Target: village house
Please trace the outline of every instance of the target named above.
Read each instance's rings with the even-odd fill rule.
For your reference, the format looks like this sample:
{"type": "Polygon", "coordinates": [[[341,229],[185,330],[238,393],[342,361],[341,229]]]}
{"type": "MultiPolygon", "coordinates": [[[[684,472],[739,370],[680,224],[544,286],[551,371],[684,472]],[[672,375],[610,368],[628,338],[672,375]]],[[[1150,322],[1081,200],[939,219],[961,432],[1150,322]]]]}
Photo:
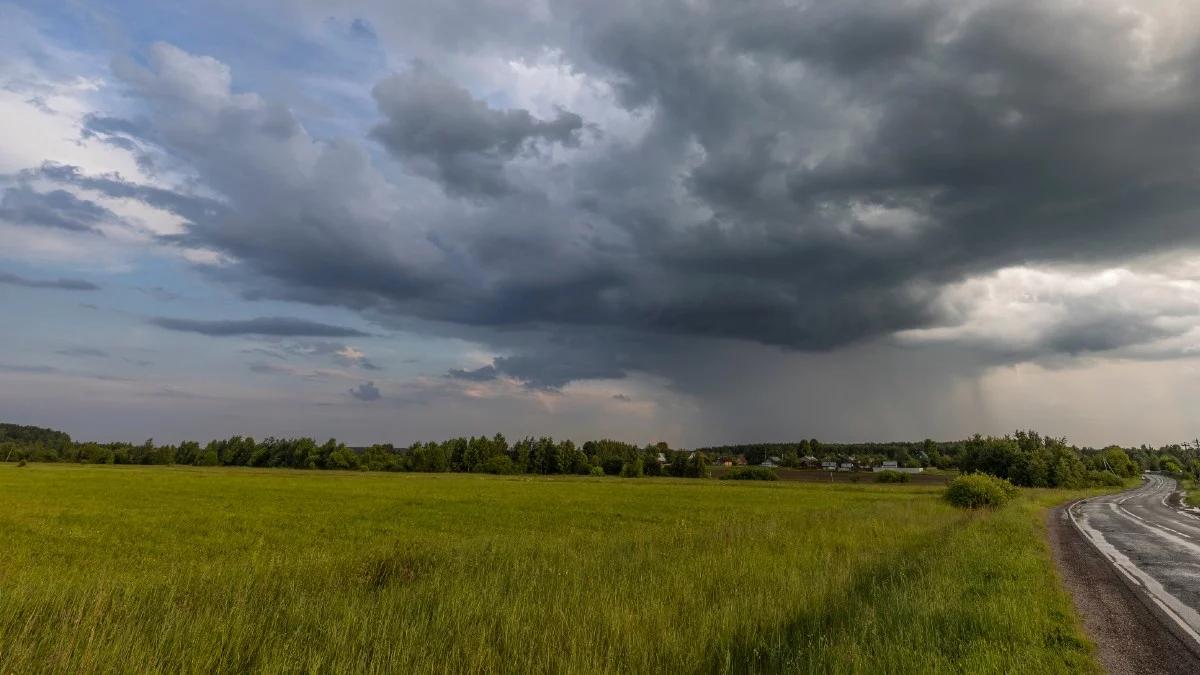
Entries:
{"type": "Polygon", "coordinates": [[[873,472],[890,471],[895,471],[903,473],[923,473],[923,467],[901,467],[897,461],[893,460],[883,461],[882,465],[873,468],[873,472]]]}

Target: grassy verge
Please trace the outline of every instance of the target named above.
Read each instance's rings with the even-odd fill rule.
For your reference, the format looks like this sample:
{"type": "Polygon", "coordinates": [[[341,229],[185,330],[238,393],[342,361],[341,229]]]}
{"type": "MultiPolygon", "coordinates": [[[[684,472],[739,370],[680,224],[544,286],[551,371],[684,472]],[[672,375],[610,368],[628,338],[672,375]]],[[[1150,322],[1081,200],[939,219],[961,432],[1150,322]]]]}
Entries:
{"type": "Polygon", "coordinates": [[[1187,505],[1193,507],[1200,507],[1200,487],[1195,479],[1182,479],[1179,481],[1180,487],[1184,492],[1183,497],[1183,502],[1187,505]]]}
{"type": "Polygon", "coordinates": [[[6,465],[0,473],[0,672],[613,672],[728,672],[792,670],[811,672],[1092,672],[1098,669],[1052,568],[1043,530],[1043,509],[1073,497],[1071,492],[1029,490],[1014,504],[994,512],[964,513],[940,501],[938,487],[903,485],[738,484],[710,481],[314,473],[274,470],[6,465]]]}

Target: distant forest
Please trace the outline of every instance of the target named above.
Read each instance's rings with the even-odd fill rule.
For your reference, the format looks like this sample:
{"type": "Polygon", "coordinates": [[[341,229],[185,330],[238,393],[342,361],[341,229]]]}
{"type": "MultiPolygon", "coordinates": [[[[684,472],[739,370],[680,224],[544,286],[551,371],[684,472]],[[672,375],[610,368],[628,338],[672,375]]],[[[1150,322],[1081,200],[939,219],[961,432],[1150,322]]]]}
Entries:
{"type": "Polygon", "coordinates": [[[238,436],[202,444],[190,441],[177,444],[76,442],[64,432],[39,427],[0,423],[0,460],[11,462],[60,462],[114,464],[272,467],[290,469],[493,473],[498,474],[575,474],[579,475],[707,477],[713,462],[728,459],[756,466],[769,459],[780,467],[815,468],[819,461],[851,462],[864,469],[891,460],[902,466],[989,473],[1027,487],[1077,487],[1100,484],[1118,484],[1144,470],[1159,470],[1200,478],[1200,441],[1162,446],[1083,448],[1067,444],[1066,440],[1024,430],[1002,437],[977,436],[954,442],[823,443],[814,438],[788,443],[741,444],[700,448],[690,451],[670,448],[665,442],[641,446],[609,439],[587,441],[581,445],[547,437],[527,437],[510,444],[503,435],[455,438],[439,442],[415,443],[405,448],[381,443],[367,447],[351,447],[332,439],[320,444],[312,438],[262,439],[238,436]]]}

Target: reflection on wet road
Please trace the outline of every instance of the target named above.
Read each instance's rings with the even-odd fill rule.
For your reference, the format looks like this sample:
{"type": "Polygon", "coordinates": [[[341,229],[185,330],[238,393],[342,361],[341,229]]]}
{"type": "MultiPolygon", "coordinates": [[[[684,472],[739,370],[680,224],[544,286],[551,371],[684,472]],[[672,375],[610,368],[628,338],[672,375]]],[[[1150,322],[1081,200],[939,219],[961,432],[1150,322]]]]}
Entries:
{"type": "Polygon", "coordinates": [[[1132,491],[1085,500],[1071,507],[1070,515],[1081,530],[1122,573],[1146,590],[1155,602],[1184,633],[1200,643],[1200,517],[1194,511],[1175,507],[1169,500],[1178,487],[1173,478],[1148,473],[1146,484],[1132,491]]]}

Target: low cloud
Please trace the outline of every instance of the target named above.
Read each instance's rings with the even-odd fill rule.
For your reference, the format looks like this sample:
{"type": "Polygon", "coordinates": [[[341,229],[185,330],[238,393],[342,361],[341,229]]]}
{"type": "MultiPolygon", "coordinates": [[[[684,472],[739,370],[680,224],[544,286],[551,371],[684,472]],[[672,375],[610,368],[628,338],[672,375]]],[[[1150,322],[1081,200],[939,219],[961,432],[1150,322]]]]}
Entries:
{"type": "Polygon", "coordinates": [[[1024,267],[1011,267],[944,288],[938,303],[942,325],[900,332],[896,338],[908,345],[955,344],[986,350],[1007,360],[1031,359],[1043,355],[1115,352],[1127,356],[1178,356],[1195,354],[1195,337],[1200,331],[1200,281],[1123,268],[1082,270],[1024,267]]]}
{"type": "Polygon", "coordinates": [[[81,199],[63,189],[56,189],[41,194],[26,186],[8,188],[0,200],[0,218],[18,225],[46,227],[79,232],[99,233],[97,225],[116,216],[111,211],[91,201],[81,199]]]}
{"type": "Polygon", "coordinates": [[[30,279],[9,273],[0,272],[0,284],[5,284],[33,288],[87,291],[99,290],[100,286],[88,281],[68,278],[61,278],[50,280],[38,280],[30,279]]]}
{"type": "Polygon", "coordinates": [[[362,401],[374,401],[381,398],[380,390],[375,386],[373,382],[367,382],[347,391],[355,398],[362,401]]]}
{"type": "Polygon", "coordinates": [[[242,320],[200,320],[164,317],[154,317],[150,321],[153,325],[170,330],[195,333],[217,337],[248,335],[255,335],[285,337],[299,336],[314,337],[360,337],[368,335],[360,330],[297,318],[281,317],[264,317],[242,320]]]}

